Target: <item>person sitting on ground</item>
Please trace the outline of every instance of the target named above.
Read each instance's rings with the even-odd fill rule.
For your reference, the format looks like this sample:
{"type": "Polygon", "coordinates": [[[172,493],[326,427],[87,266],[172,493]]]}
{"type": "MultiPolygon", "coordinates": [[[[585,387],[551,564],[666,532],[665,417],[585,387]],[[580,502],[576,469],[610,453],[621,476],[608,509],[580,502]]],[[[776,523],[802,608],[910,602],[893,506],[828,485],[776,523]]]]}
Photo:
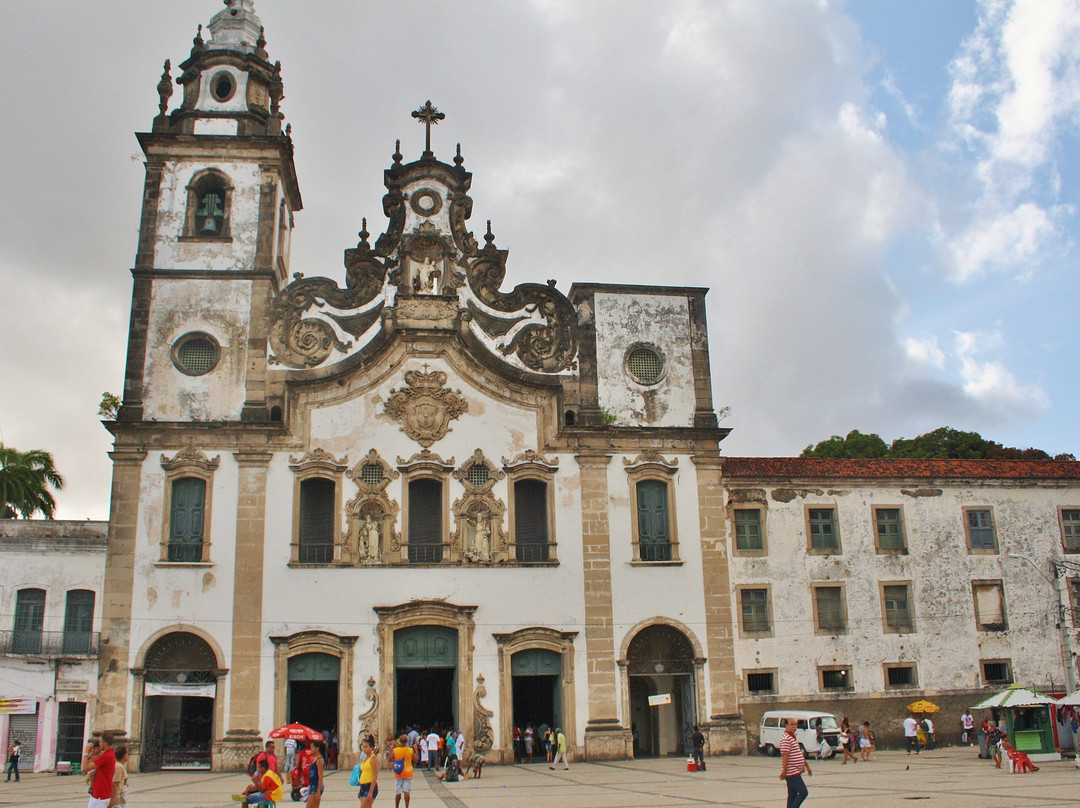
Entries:
{"type": "Polygon", "coordinates": [[[479,779],[486,761],[484,757],[480,752],[476,752],[473,756],[471,762],[471,771],[470,776],[475,779],[479,779]]]}
{"type": "Polygon", "coordinates": [[[456,782],[465,779],[461,771],[457,758],[451,758],[448,762],[445,770],[437,775],[438,780],[449,782],[456,782]]]}
{"type": "Polygon", "coordinates": [[[257,762],[256,774],[252,776],[252,784],[247,787],[242,794],[232,794],[233,801],[256,805],[272,802],[280,802],[283,798],[282,780],[276,772],[269,769],[268,760],[264,757],[257,762]]]}

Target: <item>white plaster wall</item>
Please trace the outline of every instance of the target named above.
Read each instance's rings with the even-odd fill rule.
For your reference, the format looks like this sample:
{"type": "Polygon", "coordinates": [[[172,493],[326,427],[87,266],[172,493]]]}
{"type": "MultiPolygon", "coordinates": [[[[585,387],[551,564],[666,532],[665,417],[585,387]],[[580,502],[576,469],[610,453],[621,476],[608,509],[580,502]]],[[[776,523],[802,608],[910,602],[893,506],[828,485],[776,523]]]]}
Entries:
{"type": "Polygon", "coordinates": [[[686,297],[598,292],[595,296],[595,318],[597,337],[598,396],[600,409],[616,417],[614,424],[622,426],[692,426],[695,407],[694,381],[690,341],[689,307],[686,297]],[[656,385],[641,385],[624,370],[627,350],[638,343],[647,343],[658,349],[664,359],[664,375],[656,385]]]}
{"type": "MultiPolygon", "coordinates": [[[[1043,684],[1051,675],[1056,683],[1064,681],[1060,634],[1055,625],[1054,588],[1023,562],[1008,557],[1008,552],[1030,552],[1043,564],[1061,549],[1057,512],[1062,493],[1052,489],[990,485],[937,487],[941,496],[904,496],[897,487],[862,485],[808,493],[780,503],[770,494],[766,524],[767,558],[732,557],[732,585],[771,584],[772,638],[736,640],[736,669],[777,668],[781,696],[819,695],[818,665],[851,665],[855,693],[877,693],[886,690],[882,663],[917,662],[919,691],[982,687],[980,659],[1011,659],[1014,681],[1043,684]],[[844,584],[849,631],[838,637],[814,635],[811,582],[838,582],[844,584]],[[843,553],[837,556],[807,556],[804,506],[821,504],[837,507],[843,553]],[[909,582],[916,623],[914,634],[884,633],[879,582],[909,582]],[[971,581],[999,579],[1003,582],[1008,629],[1004,631],[977,631],[971,581]],[[875,553],[872,506],[902,506],[909,554],[898,556],[875,553]],[[961,509],[966,506],[992,507],[1000,553],[992,555],[969,554],[961,509]]],[[[736,637],[740,610],[736,595],[733,602],[736,637]]]]}
{"type": "Polygon", "coordinates": [[[233,66],[217,64],[208,68],[201,73],[199,95],[197,102],[197,109],[216,112],[247,112],[247,85],[249,74],[233,66]],[[229,100],[222,102],[215,99],[210,91],[213,78],[223,71],[232,75],[236,86],[235,92],[229,100]]]}
{"type": "Polygon", "coordinates": [[[154,267],[165,269],[180,269],[251,270],[254,266],[258,226],[262,175],[258,162],[228,161],[198,162],[185,161],[168,162],[163,166],[161,191],[159,197],[154,267]],[[210,168],[216,169],[226,175],[233,187],[230,197],[229,226],[230,241],[179,241],[184,232],[188,194],[187,188],[196,174],[210,168]]]}
{"type": "MultiPolygon", "coordinates": [[[[149,452],[143,464],[134,566],[135,585],[132,595],[132,623],[130,632],[128,665],[134,667],[138,655],[157,634],[165,630],[184,630],[198,626],[204,636],[209,636],[226,657],[221,662],[226,668],[231,651],[238,489],[238,467],[231,452],[206,452],[208,460],[221,459],[214,474],[208,537],[211,544],[208,563],[186,565],[161,562],[167,517],[164,512],[165,494],[165,473],[161,466],[162,452],[149,452]]],[[[164,455],[170,459],[175,455],[170,452],[164,455]]]]}
{"type": "Polygon", "coordinates": [[[448,187],[432,178],[428,178],[409,183],[403,189],[406,196],[404,233],[412,233],[422,222],[429,222],[437,228],[442,235],[449,235],[451,231],[449,215],[448,187]],[[436,192],[442,203],[440,210],[434,215],[425,217],[415,212],[410,201],[413,194],[423,188],[427,188],[436,192]]]}
{"type": "Polygon", "coordinates": [[[251,289],[249,280],[157,279],[154,283],[149,317],[145,366],[144,416],[147,420],[170,421],[207,421],[238,420],[245,398],[246,352],[251,289]],[[190,376],[177,369],[172,360],[172,346],[180,336],[197,331],[209,333],[220,345],[220,360],[213,370],[201,376],[190,376]]]}

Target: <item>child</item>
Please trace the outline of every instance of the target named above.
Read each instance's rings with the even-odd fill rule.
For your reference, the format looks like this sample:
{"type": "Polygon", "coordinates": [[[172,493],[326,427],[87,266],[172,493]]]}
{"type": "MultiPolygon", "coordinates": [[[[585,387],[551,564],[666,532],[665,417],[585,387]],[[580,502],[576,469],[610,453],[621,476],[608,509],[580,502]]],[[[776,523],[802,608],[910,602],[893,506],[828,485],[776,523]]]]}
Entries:
{"type": "Polygon", "coordinates": [[[113,793],[108,808],[125,808],[127,801],[127,793],[128,775],[126,771],[128,752],[126,745],[120,744],[114,750],[116,761],[113,780],[113,793]]]}

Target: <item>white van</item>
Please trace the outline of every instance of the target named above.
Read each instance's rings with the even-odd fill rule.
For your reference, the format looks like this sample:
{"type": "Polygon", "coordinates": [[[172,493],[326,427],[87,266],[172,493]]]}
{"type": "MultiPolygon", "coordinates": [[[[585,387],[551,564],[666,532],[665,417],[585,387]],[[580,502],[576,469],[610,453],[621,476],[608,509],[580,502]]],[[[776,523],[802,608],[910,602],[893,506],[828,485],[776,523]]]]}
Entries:
{"type": "Polygon", "coordinates": [[[786,722],[789,717],[797,719],[796,739],[802,747],[805,754],[811,757],[818,757],[818,744],[816,738],[816,722],[820,718],[825,739],[835,751],[839,749],[840,726],[834,715],[822,712],[795,710],[774,710],[765,712],[761,719],[758,748],[765,754],[776,756],[780,755],[780,744],[782,736],[786,730],[786,722]]]}

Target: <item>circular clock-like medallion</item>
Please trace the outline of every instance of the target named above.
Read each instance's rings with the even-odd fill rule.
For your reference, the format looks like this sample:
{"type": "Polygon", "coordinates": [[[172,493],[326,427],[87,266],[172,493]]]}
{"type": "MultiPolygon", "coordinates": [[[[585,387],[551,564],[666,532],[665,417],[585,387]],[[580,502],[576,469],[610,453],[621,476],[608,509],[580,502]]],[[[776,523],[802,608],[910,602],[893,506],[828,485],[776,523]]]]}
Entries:
{"type": "Polygon", "coordinates": [[[412,208],[417,214],[425,217],[429,217],[436,214],[441,210],[442,204],[442,200],[437,192],[429,188],[421,188],[414,192],[409,200],[412,208]]]}

